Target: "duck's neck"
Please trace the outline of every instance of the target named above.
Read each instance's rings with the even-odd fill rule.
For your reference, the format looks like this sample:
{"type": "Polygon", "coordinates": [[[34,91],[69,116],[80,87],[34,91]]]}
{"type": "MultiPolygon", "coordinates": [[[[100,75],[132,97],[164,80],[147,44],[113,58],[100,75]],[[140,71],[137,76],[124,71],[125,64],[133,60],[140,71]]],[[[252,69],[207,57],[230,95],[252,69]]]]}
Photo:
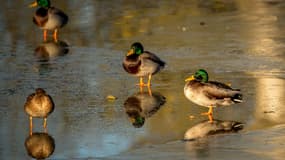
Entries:
{"type": "Polygon", "coordinates": [[[48,8],[41,7],[37,9],[36,14],[37,15],[42,17],[47,16],[48,12],[48,8]]]}
{"type": "Polygon", "coordinates": [[[131,55],[126,57],[126,60],[129,61],[135,62],[138,61],[139,55],[137,54],[133,54],[131,55]]]}

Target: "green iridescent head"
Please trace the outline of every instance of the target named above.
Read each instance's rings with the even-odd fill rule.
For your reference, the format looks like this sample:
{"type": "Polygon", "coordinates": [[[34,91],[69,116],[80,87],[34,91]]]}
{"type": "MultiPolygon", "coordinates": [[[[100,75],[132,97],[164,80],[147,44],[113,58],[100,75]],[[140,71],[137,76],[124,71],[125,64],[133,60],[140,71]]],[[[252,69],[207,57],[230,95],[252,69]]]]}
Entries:
{"type": "Polygon", "coordinates": [[[132,123],[134,127],[139,128],[143,126],[145,121],[145,118],[140,116],[138,116],[134,118],[134,122],[132,123]]]}
{"type": "Polygon", "coordinates": [[[207,74],[206,70],[202,69],[199,69],[195,74],[191,76],[184,80],[187,82],[189,81],[196,80],[204,83],[208,82],[208,72],[207,74]]]}
{"type": "Polygon", "coordinates": [[[208,72],[207,74],[206,70],[202,69],[200,69],[194,74],[194,78],[197,80],[205,83],[208,82],[208,72]]]}
{"type": "Polygon", "coordinates": [[[28,6],[33,7],[37,7],[38,6],[47,8],[50,7],[50,1],[48,0],[37,0],[28,6]]]}
{"type": "Polygon", "coordinates": [[[138,42],[136,42],[132,44],[130,49],[127,54],[127,56],[134,54],[135,54],[139,55],[143,53],[144,51],[142,44],[138,42]]]}

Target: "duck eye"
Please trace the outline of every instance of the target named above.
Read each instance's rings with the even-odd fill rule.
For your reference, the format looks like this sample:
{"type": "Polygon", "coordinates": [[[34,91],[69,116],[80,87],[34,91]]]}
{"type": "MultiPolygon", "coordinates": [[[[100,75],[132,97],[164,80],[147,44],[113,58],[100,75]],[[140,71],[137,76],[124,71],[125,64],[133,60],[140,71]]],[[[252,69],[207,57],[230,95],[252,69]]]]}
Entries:
{"type": "Polygon", "coordinates": [[[141,49],[136,47],[134,49],[135,53],[140,54],[141,53],[141,49]]]}
{"type": "Polygon", "coordinates": [[[203,80],[203,77],[200,75],[195,75],[195,79],[199,81],[203,80]]]}

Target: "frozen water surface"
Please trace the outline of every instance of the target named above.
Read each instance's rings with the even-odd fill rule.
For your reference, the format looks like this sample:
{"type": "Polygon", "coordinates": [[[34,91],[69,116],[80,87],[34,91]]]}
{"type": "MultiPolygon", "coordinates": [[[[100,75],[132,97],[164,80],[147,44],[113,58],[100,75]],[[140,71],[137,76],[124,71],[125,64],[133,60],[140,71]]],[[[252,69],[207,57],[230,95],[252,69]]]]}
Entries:
{"type": "MultiPolygon", "coordinates": [[[[285,126],[285,44],[285,2],[281,0],[229,0],[149,1],[118,0],[102,1],[87,0],[83,1],[72,0],[66,1],[62,0],[52,1],[53,5],[65,11],[70,17],[69,24],[59,31],[59,40],[63,43],[42,42],[42,31],[33,24],[31,18],[35,9],[26,7],[31,1],[1,1],[0,24],[0,77],[0,159],[30,159],[24,144],[29,135],[29,120],[23,108],[27,96],[33,92],[35,88],[42,87],[52,96],[56,105],[54,111],[48,118],[48,134],[54,139],[55,149],[48,159],[180,159],[283,159],[285,155],[285,126]],[[244,103],[214,109],[214,118],[221,120],[229,120],[245,123],[244,129],[238,133],[216,135],[189,142],[180,141],[187,129],[207,118],[199,115],[208,108],[198,106],[187,100],[183,95],[184,79],[201,67],[208,71],[211,79],[231,84],[235,88],[240,88],[244,96],[244,103]],[[135,40],[144,43],[145,49],[155,53],[168,63],[166,68],[153,77],[152,93],[157,93],[166,98],[165,104],[152,110],[152,108],[132,108],[136,112],[151,111],[140,128],[134,128],[124,106],[125,100],[141,92],[135,85],[139,80],[127,74],[122,67],[122,60],[130,46],[135,40]],[[60,53],[49,57],[40,53],[40,48],[47,45],[61,48],[60,53]],[[117,100],[105,100],[108,95],[116,96],[117,100]],[[195,118],[189,120],[189,115],[195,118]]],[[[43,132],[41,119],[34,119],[34,132],[43,132]]]]}

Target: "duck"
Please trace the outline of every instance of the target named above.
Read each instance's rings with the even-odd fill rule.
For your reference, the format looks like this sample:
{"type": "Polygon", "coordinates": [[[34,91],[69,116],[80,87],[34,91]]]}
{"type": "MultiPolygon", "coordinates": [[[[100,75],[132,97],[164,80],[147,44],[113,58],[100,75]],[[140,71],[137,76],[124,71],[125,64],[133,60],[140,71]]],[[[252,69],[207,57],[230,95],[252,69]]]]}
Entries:
{"type": "Polygon", "coordinates": [[[141,87],[145,86],[150,87],[151,85],[151,81],[152,75],[153,75],[157,73],[162,69],[164,68],[166,63],[160,59],[157,55],[148,51],[144,51],[144,49],[143,45],[139,42],[134,42],[131,46],[130,50],[129,50],[124,58],[123,63],[123,67],[126,72],[137,77],[140,77],[140,81],[138,85],[141,87]],[[148,82],[145,84],[143,81],[143,77],[146,77],[144,76],[148,76],[148,82]]]}
{"type": "Polygon", "coordinates": [[[184,93],[185,97],[194,103],[198,105],[207,107],[209,108],[208,112],[204,113],[200,113],[203,115],[207,115],[209,119],[210,122],[213,122],[213,107],[220,106],[228,106],[236,103],[240,103],[243,102],[242,98],[242,94],[240,90],[241,89],[234,89],[232,88],[228,85],[220,82],[214,81],[208,81],[209,77],[207,71],[203,69],[199,69],[199,70],[195,72],[195,74],[185,79],[184,93]]]}
{"type": "Polygon", "coordinates": [[[53,100],[50,95],[47,94],[45,90],[41,88],[37,88],[34,93],[30,94],[27,98],[24,107],[25,112],[29,115],[30,125],[30,133],[32,133],[33,124],[32,119],[33,121],[33,117],[38,118],[43,118],[43,126],[46,131],[47,123],[47,119],[48,115],[52,113],[55,107],[53,100]]]}
{"type": "Polygon", "coordinates": [[[61,28],[67,24],[68,20],[68,16],[61,10],[57,8],[51,6],[51,4],[49,0],[37,0],[28,6],[31,7],[35,7],[39,6],[41,8],[38,8],[34,14],[33,18],[33,22],[40,28],[43,29],[43,37],[45,42],[47,40],[47,36],[48,30],[54,31],[53,32],[53,38],[56,42],[57,41],[58,29],[61,28]]]}

